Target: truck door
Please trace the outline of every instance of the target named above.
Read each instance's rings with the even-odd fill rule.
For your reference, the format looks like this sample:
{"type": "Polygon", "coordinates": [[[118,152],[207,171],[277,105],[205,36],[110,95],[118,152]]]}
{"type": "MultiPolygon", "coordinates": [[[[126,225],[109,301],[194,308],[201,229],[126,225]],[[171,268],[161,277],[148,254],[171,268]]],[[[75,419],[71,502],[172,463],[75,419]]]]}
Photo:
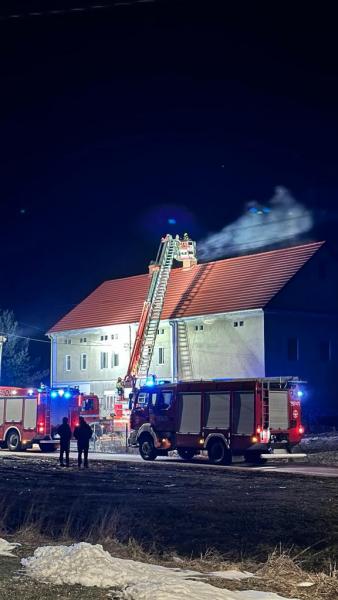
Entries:
{"type": "Polygon", "coordinates": [[[23,397],[16,397],[14,398],[12,397],[7,399],[6,412],[6,424],[13,423],[17,423],[21,424],[23,417],[23,397]]]}
{"type": "Polygon", "coordinates": [[[190,446],[197,445],[201,432],[201,417],[202,397],[201,393],[183,393],[178,394],[177,436],[178,444],[190,446]]]}
{"type": "Polygon", "coordinates": [[[230,428],[230,393],[224,392],[216,392],[214,393],[208,393],[205,395],[204,406],[204,426],[207,435],[212,431],[220,431],[223,433],[227,433],[230,428]]]}
{"type": "Polygon", "coordinates": [[[175,431],[175,421],[173,413],[173,390],[162,390],[157,389],[149,393],[149,420],[156,431],[175,431]]]}
{"type": "Polygon", "coordinates": [[[253,391],[240,391],[236,392],[233,392],[232,403],[232,446],[234,450],[238,449],[240,450],[248,446],[248,439],[253,435],[254,431],[255,403],[255,396],[253,391]]]}
{"type": "Polygon", "coordinates": [[[25,430],[33,430],[36,428],[37,418],[37,398],[26,398],[24,404],[24,421],[23,425],[25,430]]]}

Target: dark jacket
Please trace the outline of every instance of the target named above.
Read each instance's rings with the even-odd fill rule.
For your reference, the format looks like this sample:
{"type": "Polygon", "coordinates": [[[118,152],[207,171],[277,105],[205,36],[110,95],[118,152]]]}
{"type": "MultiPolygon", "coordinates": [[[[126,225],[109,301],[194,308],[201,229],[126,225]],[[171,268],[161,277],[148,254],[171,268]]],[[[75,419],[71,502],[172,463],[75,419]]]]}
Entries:
{"type": "Polygon", "coordinates": [[[70,426],[67,424],[62,424],[57,430],[58,435],[59,433],[61,443],[69,443],[71,439],[72,435],[72,432],[70,426]]]}
{"type": "Polygon", "coordinates": [[[74,436],[77,441],[79,446],[85,447],[89,444],[89,440],[91,439],[93,432],[91,428],[87,423],[83,423],[83,424],[76,427],[74,431],[74,436]]]}

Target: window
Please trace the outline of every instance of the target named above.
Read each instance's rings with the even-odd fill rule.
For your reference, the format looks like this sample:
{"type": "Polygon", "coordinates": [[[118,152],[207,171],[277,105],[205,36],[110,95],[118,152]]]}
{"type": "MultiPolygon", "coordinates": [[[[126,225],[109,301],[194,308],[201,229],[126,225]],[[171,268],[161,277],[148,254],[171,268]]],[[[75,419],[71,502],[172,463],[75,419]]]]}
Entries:
{"type": "Polygon", "coordinates": [[[299,347],[298,338],[289,338],[287,344],[288,360],[291,361],[298,361],[299,359],[299,347]]]}
{"type": "Polygon", "coordinates": [[[239,321],[239,325],[240,327],[244,326],[244,321],[239,321]]]}
{"type": "Polygon", "coordinates": [[[67,371],[71,371],[71,357],[70,355],[66,355],[65,358],[65,370],[67,371]]]}
{"type": "Polygon", "coordinates": [[[165,362],[164,352],[164,348],[163,347],[159,347],[158,350],[158,363],[159,365],[163,365],[165,362]]]}
{"type": "Polygon", "coordinates": [[[69,338],[65,338],[64,341],[64,343],[69,345],[70,343],[71,345],[71,339],[69,338]]]}
{"type": "Polygon", "coordinates": [[[158,334],[159,335],[163,335],[164,333],[164,328],[160,328],[160,330],[159,328],[157,332],[158,334]]]}
{"type": "Polygon", "coordinates": [[[169,409],[172,403],[172,399],[173,395],[171,391],[162,391],[160,395],[160,407],[163,409],[169,409]]]}
{"type": "Polygon", "coordinates": [[[86,343],[87,342],[87,338],[85,336],[84,338],[80,338],[80,343],[86,343]]]}
{"type": "Polygon", "coordinates": [[[108,352],[101,352],[100,355],[100,368],[103,369],[108,368],[108,352]]]}
{"type": "Polygon", "coordinates": [[[115,353],[112,353],[111,362],[112,369],[114,367],[118,367],[119,365],[119,354],[115,353]]]}
{"type": "Polygon", "coordinates": [[[204,328],[204,326],[202,325],[195,325],[195,330],[198,331],[202,331],[204,328]]]}
{"type": "Polygon", "coordinates": [[[112,340],[117,340],[118,338],[118,333],[114,333],[116,334],[112,334],[111,337],[112,340]]]}
{"type": "Polygon", "coordinates": [[[233,324],[234,327],[238,327],[238,321],[235,321],[233,324]]]}
{"type": "Polygon", "coordinates": [[[324,340],[320,342],[319,349],[320,361],[323,362],[327,362],[331,360],[331,344],[330,340],[324,340]]]}
{"type": "Polygon", "coordinates": [[[82,371],[87,370],[87,355],[86,353],[82,353],[80,359],[80,367],[82,371]]]}
{"type": "Polygon", "coordinates": [[[107,341],[108,339],[108,335],[101,335],[101,341],[107,341]]]}

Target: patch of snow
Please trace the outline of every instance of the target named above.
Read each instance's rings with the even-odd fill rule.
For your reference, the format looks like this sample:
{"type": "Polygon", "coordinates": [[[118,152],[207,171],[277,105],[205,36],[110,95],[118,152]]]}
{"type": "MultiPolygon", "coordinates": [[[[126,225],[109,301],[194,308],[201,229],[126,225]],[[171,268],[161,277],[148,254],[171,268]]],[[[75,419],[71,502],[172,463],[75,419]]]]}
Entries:
{"type": "Polygon", "coordinates": [[[89,587],[95,586],[102,588],[118,588],[120,600],[152,600],[157,597],[163,600],[225,600],[290,600],[273,593],[252,591],[231,591],[215,587],[200,580],[210,575],[194,571],[164,567],[156,565],[143,563],[137,561],[115,558],[100,545],[94,545],[84,542],[68,546],[50,546],[40,547],[35,550],[34,555],[20,561],[26,568],[27,574],[37,580],[57,585],[66,584],[78,584],[89,587]]]}
{"type": "Polygon", "coordinates": [[[304,582],[299,583],[298,582],[297,587],[310,587],[316,584],[313,583],[315,582],[304,581],[304,582]]]}
{"type": "Polygon", "coordinates": [[[244,571],[232,570],[228,570],[224,571],[216,571],[208,573],[208,576],[217,577],[224,579],[237,581],[249,578],[255,577],[252,573],[244,571]]]}
{"type": "Polygon", "coordinates": [[[11,543],[2,538],[0,538],[0,556],[14,557],[13,552],[16,547],[20,546],[20,544],[16,543],[11,543]]]}

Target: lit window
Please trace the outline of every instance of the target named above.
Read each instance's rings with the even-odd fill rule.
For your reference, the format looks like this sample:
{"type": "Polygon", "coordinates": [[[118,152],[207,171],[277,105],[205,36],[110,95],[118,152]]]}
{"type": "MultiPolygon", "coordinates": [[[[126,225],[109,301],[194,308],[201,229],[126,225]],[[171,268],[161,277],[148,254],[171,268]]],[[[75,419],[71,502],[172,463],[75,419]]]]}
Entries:
{"type": "Polygon", "coordinates": [[[299,359],[299,347],[298,338],[289,338],[287,344],[288,360],[291,361],[298,361],[299,359]]]}
{"type": "Polygon", "coordinates": [[[80,362],[80,366],[82,371],[87,370],[87,355],[88,354],[85,353],[81,354],[80,362]]]}
{"type": "Polygon", "coordinates": [[[159,365],[163,365],[165,362],[164,352],[164,348],[163,347],[159,347],[158,350],[159,351],[158,356],[158,363],[159,365]]]}
{"type": "Polygon", "coordinates": [[[100,368],[103,369],[108,368],[108,352],[101,352],[100,355],[100,368]]]}
{"type": "Polygon", "coordinates": [[[330,340],[324,340],[320,342],[319,349],[320,361],[323,362],[329,362],[331,359],[331,344],[330,340]]]}
{"type": "Polygon", "coordinates": [[[112,357],[111,364],[112,368],[120,366],[119,365],[119,354],[115,353],[112,353],[112,357]]]}
{"type": "Polygon", "coordinates": [[[65,370],[69,372],[70,370],[71,372],[71,357],[70,355],[66,355],[65,358],[65,370]]]}

